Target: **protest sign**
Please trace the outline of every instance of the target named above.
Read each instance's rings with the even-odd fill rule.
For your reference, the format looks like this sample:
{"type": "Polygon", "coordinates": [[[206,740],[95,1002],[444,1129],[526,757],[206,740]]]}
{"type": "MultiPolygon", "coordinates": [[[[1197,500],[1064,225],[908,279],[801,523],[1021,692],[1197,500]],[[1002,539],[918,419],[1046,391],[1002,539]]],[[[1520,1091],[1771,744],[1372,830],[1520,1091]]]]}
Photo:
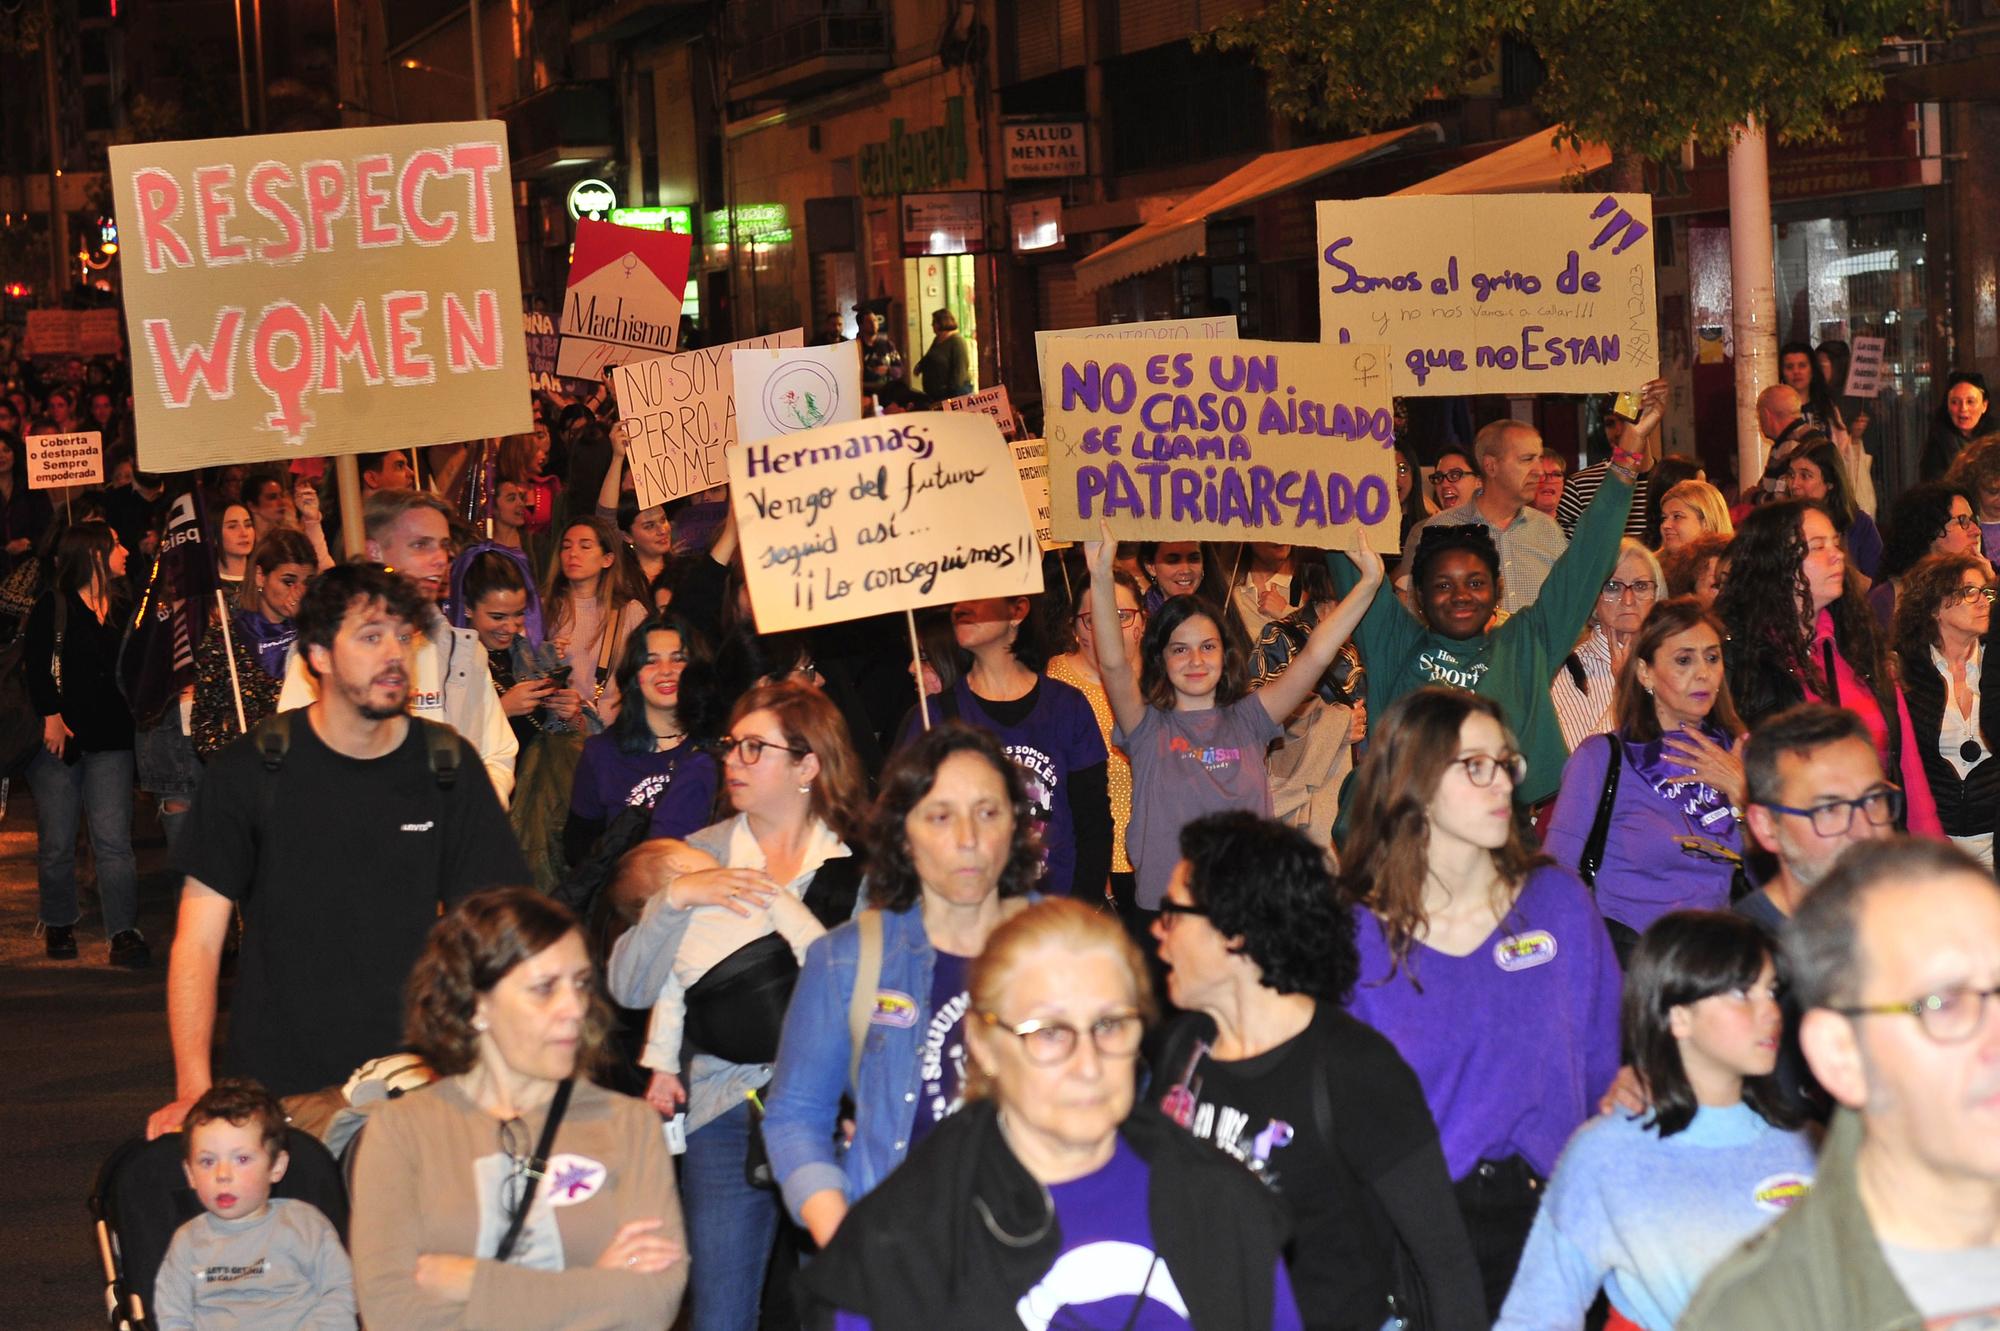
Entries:
{"type": "Polygon", "coordinates": [[[1234,339],[1239,332],[1233,314],[1197,318],[1152,321],[1082,327],[1059,330],[1039,330],[1035,333],[1037,369],[1045,403],[1052,395],[1048,374],[1049,366],[1047,348],[1054,338],[1084,338],[1146,341],[1161,340],[1234,339]]]}
{"type": "Polygon", "coordinates": [[[1050,497],[1047,443],[1040,439],[1011,439],[1010,444],[1025,500],[1035,524],[1038,543],[1042,552],[1066,548],[1072,543],[1054,541],[1051,530],[1050,497]]]}
{"type": "Polygon", "coordinates": [[[743,349],[731,353],[738,414],[737,437],[744,442],[794,434],[824,426],[861,419],[859,342],[845,341],[827,346],[743,349]]]}
{"type": "Polygon", "coordinates": [[[78,312],[65,310],[32,309],[27,311],[26,330],[26,352],[32,357],[67,357],[80,354],[80,328],[78,312]]]}
{"type": "Polygon", "coordinates": [[[579,221],[563,306],[558,372],[563,376],[596,381],[613,365],[672,352],[678,345],[678,329],[691,251],[691,238],[677,233],[621,226],[587,219],[579,221]]]}
{"type": "Polygon", "coordinates": [[[535,391],[561,395],[565,390],[557,380],[558,335],[554,320],[546,313],[530,311],[524,313],[526,352],[531,388],[535,391]]]}
{"type": "Polygon", "coordinates": [[[629,445],[627,457],[640,506],[648,507],[727,482],[724,454],[737,442],[737,413],[731,355],[736,350],[755,347],[797,347],[803,344],[802,328],[743,341],[622,364],[615,369],[613,388],[620,415],[619,427],[629,445]]]}
{"type": "Polygon", "coordinates": [[[1404,395],[1520,394],[1635,390],[1656,375],[1658,359],[1651,200],[1647,195],[1528,194],[1336,200],[1318,203],[1321,338],[1328,343],[1387,343],[1393,353],[1395,392],[1404,395]]]}
{"type": "Polygon", "coordinates": [[[1850,364],[1844,390],[1845,396],[1861,399],[1873,399],[1879,396],[1882,385],[1886,347],[1886,336],[1857,335],[1852,339],[1850,364]]]}
{"type": "Polygon", "coordinates": [[[992,417],[1005,439],[1014,440],[1020,433],[1018,416],[1013,408],[1004,385],[996,385],[976,393],[944,399],[940,405],[945,411],[981,413],[992,417]]]}
{"type": "Polygon", "coordinates": [[[124,349],[119,310],[113,309],[82,310],[76,314],[78,354],[88,357],[116,356],[124,349]]]}
{"type": "Polygon", "coordinates": [[[1119,539],[1267,539],[1333,548],[1395,550],[1399,542],[1388,353],[1381,345],[1202,340],[1164,344],[1057,339],[1048,345],[1051,396],[1044,403],[1050,463],[1052,535],[1059,540],[1097,539],[1101,514],[1119,539]]]}
{"type": "Polygon", "coordinates": [[[531,424],[514,219],[504,123],[392,125],[110,148],[112,183],[125,244],[121,257],[141,467],[156,474],[213,465],[398,448],[526,432],[531,424]]]}
{"type": "Polygon", "coordinates": [[[62,434],[29,435],[25,440],[29,489],[43,489],[67,486],[101,484],[103,480],[103,453],[100,432],[92,431],[62,434]]]}
{"type": "Polygon", "coordinates": [[[907,413],[741,444],[727,453],[732,500],[757,629],[769,633],[974,598],[1039,594],[1043,586],[1035,532],[1008,446],[988,419],[975,414],[907,413]]]}

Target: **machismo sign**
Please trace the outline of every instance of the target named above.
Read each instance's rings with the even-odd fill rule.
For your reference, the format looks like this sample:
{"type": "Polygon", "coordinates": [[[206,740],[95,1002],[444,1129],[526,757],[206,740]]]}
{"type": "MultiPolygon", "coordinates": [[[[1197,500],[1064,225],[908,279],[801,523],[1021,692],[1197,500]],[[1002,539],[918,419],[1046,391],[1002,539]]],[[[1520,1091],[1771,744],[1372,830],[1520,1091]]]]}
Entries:
{"type": "Polygon", "coordinates": [[[888,139],[861,147],[857,160],[862,194],[876,198],[931,191],[968,178],[970,163],[963,97],[947,97],[943,125],[906,135],[902,118],[891,119],[888,139]]]}

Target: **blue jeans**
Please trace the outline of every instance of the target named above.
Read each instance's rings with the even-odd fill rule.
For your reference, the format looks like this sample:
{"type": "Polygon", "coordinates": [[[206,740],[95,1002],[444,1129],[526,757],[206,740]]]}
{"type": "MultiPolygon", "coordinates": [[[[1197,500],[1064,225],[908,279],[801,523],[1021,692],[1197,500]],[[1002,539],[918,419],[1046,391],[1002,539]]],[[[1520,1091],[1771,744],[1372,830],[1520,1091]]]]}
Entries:
{"type": "Polygon", "coordinates": [[[742,1103],[689,1135],[681,1166],[683,1206],[690,1257],[691,1331],[755,1331],[766,1272],[776,1235],[780,1203],[776,1193],[749,1185],[744,1166],[753,1125],[749,1104],[742,1103]]]}
{"type": "Polygon", "coordinates": [[[106,933],[112,935],[136,927],[137,905],[136,874],[130,835],[134,800],[134,753],[130,750],[85,753],[75,764],[67,764],[44,749],[37,752],[27,772],[37,805],[39,917],[43,925],[73,926],[81,916],[75,878],[75,845],[80,815],[87,818],[106,933]]]}

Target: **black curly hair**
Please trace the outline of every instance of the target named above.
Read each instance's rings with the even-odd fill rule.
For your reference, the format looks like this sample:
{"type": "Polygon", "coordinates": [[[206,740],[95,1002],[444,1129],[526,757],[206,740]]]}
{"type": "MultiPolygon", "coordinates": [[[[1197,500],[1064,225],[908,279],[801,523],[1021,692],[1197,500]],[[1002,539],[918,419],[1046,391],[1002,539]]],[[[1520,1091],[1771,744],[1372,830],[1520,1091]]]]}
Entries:
{"type": "Polygon", "coordinates": [[[1187,888],[1219,935],[1241,941],[1231,949],[1259,966],[1263,984],[1281,994],[1302,993],[1331,1004],[1344,1005],[1359,975],[1354,914],[1340,904],[1325,851],[1298,829],[1241,810],[1208,814],[1182,826],[1179,841],[1182,858],[1188,862],[1187,888]]]}
{"type": "Polygon", "coordinates": [[[1500,559],[1495,542],[1487,528],[1479,523],[1454,524],[1434,523],[1423,529],[1415,552],[1411,559],[1412,584],[1419,589],[1426,583],[1431,563],[1446,553],[1456,551],[1470,552],[1485,562],[1496,582],[1500,577],[1500,559]]]}
{"type": "Polygon", "coordinates": [[[933,787],[943,763],[956,754],[969,752],[980,756],[1001,775],[1014,819],[1011,849],[997,888],[1002,899],[1022,895],[1034,887],[1042,869],[1041,846],[1022,773],[993,735],[955,720],[921,733],[893,756],[882,775],[879,794],[868,819],[869,829],[865,839],[871,851],[867,881],[868,905],[885,911],[902,912],[918,905],[923,888],[908,849],[907,819],[933,787]]]}
{"type": "Polygon", "coordinates": [[[1955,498],[1963,498],[1976,515],[1977,504],[1972,495],[1960,486],[1942,481],[1934,481],[1913,486],[1897,497],[1890,509],[1884,532],[1884,552],[1878,569],[1884,578],[1900,576],[1930,553],[1933,542],[1943,533],[1955,498]]]}

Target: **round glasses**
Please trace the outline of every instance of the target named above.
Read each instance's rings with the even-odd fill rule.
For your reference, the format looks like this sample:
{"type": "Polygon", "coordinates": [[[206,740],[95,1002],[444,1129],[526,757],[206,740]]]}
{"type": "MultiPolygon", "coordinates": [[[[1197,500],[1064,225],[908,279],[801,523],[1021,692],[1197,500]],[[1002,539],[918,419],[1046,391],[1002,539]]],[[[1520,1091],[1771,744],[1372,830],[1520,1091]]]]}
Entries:
{"type": "MultiPolygon", "coordinates": [[[[979,1012],[978,1017],[986,1024],[1004,1030],[1018,1038],[1029,1061],[1038,1066],[1055,1066],[1068,1060],[1077,1048],[1081,1033],[1078,1027],[1066,1022],[1033,1020],[1013,1026],[1006,1025],[994,1012],[979,1012]]],[[[1143,1017],[1137,1012],[1105,1014],[1087,1027],[1095,1050],[1104,1057],[1127,1057],[1136,1053],[1143,1033],[1143,1017]]]]}
{"type": "Polygon", "coordinates": [[[1468,781],[1477,788],[1491,787],[1496,775],[1504,772],[1511,785],[1518,786],[1525,776],[1526,759],[1518,753],[1510,753],[1497,756],[1481,753],[1476,753],[1454,758],[1450,763],[1464,767],[1468,781]]]}
{"type": "Polygon", "coordinates": [[[1926,1036],[1938,1044],[1958,1044],[1971,1040],[1983,1027],[1988,1000],[2000,993],[2000,987],[1982,989],[1969,986],[1955,986],[1910,1002],[1874,1004],[1831,1008],[1835,1013],[1852,1018],[1870,1015],[1906,1015],[1915,1017],[1926,1036]]]}
{"type": "Polygon", "coordinates": [[[1994,586],[1970,586],[1962,585],[1946,593],[1944,600],[1946,605],[1965,605],[1982,601],[1992,606],[2000,592],[1994,586]]]}
{"type": "Polygon", "coordinates": [[[788,747],[754,736],[741,737],[724,737],[713,742],[711,749],[716,758],[726,760],[734,753],[745,766],[756,766],[767,749],[772,749],[798,756],[805,756],[811,750],[788,747]]]}

